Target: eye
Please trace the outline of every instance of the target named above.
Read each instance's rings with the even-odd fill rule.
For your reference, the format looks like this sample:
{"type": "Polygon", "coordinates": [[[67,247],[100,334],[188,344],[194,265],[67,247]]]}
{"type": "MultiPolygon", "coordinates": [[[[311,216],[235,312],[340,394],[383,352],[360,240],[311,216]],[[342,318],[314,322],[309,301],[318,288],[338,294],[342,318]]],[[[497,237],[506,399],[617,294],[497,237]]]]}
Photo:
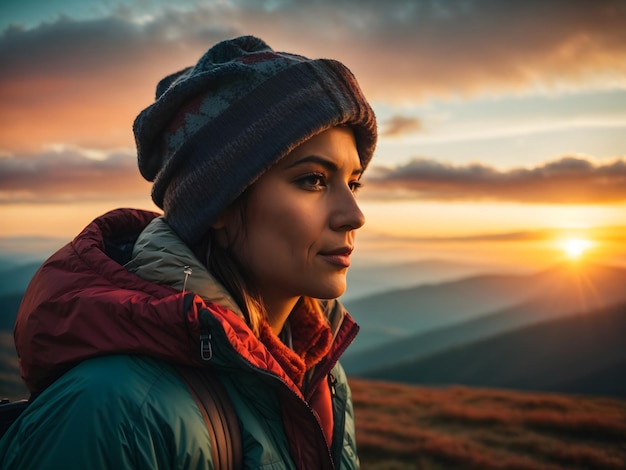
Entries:
{"type": "Polygon", "coordinates": [[[305,189],[315,191],[323,189],[326,185],[326,176],[321,173],[311,173],[304,176],[297,180],[298,184],[305,189]]]}
{"type": "Polygon", "coordinates": [[[357,180],[349,183],[349,186],[352,192],[355,193],[363,186],[363,183],[358,180],[357,180]]]}

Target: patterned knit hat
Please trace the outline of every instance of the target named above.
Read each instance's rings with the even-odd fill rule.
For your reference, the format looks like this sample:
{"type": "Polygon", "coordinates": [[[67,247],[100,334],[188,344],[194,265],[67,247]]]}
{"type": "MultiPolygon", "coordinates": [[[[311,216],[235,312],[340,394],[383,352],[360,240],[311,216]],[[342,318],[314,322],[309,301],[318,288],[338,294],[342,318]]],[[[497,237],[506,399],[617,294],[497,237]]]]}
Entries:
{"type": "Polygon", "coordinates": [[[366,167],[373,154],[377,137],[375,116],[350,70],[337,61],[326,59],[312,60],[302,56],[275,51],[259,38],[245,36],[219,43],[207,51],[196,65],[164,78],[157,86],[156,101],[137,116],[133,128],[137,145],[139,169],[144,178],[153,182],[152,199],[163,211],[168,223],[186,243],[192,245],[202,239],[221,212],[263,173],[305,140],[331,127],[346,124],[353,129],[362,166],[366,167]]]}

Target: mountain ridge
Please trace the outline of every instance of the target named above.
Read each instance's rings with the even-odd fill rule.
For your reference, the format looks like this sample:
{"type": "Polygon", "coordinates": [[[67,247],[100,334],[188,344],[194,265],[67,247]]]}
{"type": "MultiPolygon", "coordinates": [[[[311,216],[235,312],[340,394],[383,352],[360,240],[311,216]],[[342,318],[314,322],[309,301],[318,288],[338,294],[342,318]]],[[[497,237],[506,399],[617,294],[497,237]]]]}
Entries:
{"type": "MultiPolygon", "coordinates": [[[[558,306],[554,306],[561,292],[552,290],[551,294],[530,299],[508,308],[502,309],[431,331],[414,333],[403,338],[371,348],[353,351],[348,350],[341,362],[349,373],[358,373],[396,361],[400,358],[407,360],[499,334],[536,323],[577,313],[581,313],[590,308],[600,308],[626,299],[626,292],[621,293],[620,282],[626,282],[626,277],[617,275],[617,281],[603,283],[609,287],[597,287],[593,290],[596,294],[601,293],[605,300],[597,301],[595,306],[586,306],[579,296],[570,296],[558,306]]],[[[616,272],[608,266],[607,278],[616,272]]],[[[622,268],[617,268],[619,273],[622,268]]]]}
{"type": "Polygon", "coordinates": [[[623,333],[626,329],[626,301],[606,308],[539,323],[421,357],[359,374],[363,378],[426,385],[449,385],[454,384],[522,390],[551,391],[565,393],[575,393],[606,394],[626,398],[626,350],[623,346],[623,333]],[[611,374],[617,370],[622,372],[616,376],[611,374]]]}
{"type": "Polygon", "coordinates": [[[612,266],[585,265],[584,269],[567,264],[560,264],[547,269],[530,274],[480,275],[432,285],[426,284],[406,289],[399,289],[351,301],[346,301],[344,305],[361,326],[361,333],[350,350],[355,353],[400,341],[413,334],[430,332],[515,307],[523,303],[542,300],[546,304],[552,304],[554,309],[568,313],[583,305],[587,308],[598,308],[622,300],[626,300],[626,293],[623,288],[626,283],[626,269],[612,266]]]}

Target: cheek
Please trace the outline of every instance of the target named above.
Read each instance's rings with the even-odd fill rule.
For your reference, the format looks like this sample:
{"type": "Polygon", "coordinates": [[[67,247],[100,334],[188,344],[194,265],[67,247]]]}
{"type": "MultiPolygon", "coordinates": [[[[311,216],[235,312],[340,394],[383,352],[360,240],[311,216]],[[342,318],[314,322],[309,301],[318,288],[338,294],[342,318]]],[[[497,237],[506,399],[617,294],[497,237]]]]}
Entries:
{"type": "MultiPolygon", "coordinates": [[[[289,256],[301,256],[306,253],[320,236],[319,221],[316,216],[319,211],[315,211],[303,204],[299,204],[292,199],[286,198],[280,201],[275,200],[268,204],[256,204],[254,208],[255,212],[250,213],[251,217],[249,225],[250,230],[248,234],[251,250],[264,250],[267,256],[279,256],[283,254],[289,256]]],[[[251,253],[258,255],[263,256],[263,253],[251,253]]]]}

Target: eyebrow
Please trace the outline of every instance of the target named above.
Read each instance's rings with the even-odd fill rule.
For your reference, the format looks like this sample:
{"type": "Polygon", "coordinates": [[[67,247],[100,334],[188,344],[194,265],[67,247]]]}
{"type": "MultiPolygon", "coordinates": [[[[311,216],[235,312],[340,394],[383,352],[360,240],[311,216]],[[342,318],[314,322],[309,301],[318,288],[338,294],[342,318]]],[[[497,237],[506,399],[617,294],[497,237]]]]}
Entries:
{"type": "MultiPolygon", "coordinates": [[[[316,155],[310,155],[297,160],[286,167],[289,169],[290,168],[296,167],[302,164],[311,163],[316,163],[324,167],[329,171],[333,171],[334,172],[339,170],[338,166],[332,161],[324,157],[316,155]]],[[[363,168],[360,166],[351,173],[355,176],[363,173],[363,168]]]]}

